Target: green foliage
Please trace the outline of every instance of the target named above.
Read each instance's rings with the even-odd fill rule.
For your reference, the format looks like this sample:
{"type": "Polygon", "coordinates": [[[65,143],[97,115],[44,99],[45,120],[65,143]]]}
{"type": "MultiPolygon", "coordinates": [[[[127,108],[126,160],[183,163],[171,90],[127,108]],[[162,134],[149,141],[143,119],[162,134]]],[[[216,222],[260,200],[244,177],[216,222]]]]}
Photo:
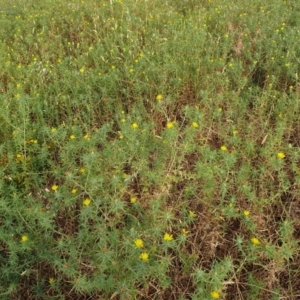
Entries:
{"type": "Polygon", "coordinates": [[[297,298],[299,277],[299,233],[295,229],[299,224],[299,139],[299,25],[297,2],[277,0],[269,2],[257,0],[251,2],[214,0],[202,1],[138,1],[126,0],[94,1],[5,1],[0,11],[0,129],[0,269],[0,299],[64,299],[86,297],[105,299],[229,299],[297,298]]]}

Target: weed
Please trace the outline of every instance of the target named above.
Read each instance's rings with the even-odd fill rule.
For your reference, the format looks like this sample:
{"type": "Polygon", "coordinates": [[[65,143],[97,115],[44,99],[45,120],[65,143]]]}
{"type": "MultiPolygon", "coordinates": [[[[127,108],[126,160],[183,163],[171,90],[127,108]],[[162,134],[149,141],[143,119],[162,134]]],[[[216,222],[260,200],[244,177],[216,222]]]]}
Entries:
{"type": "Polygon", "coordinates": [[[299,280],[299,85],[299,22],[296,1],[225,1],[219,0],[197,1],[141,1],[123,0],[97,1],[5,1],[0,11],[1,68],[0,75],[0,175],[0,252],[0,299],[268,299],[298,299],[300,293],[299,280]]]}

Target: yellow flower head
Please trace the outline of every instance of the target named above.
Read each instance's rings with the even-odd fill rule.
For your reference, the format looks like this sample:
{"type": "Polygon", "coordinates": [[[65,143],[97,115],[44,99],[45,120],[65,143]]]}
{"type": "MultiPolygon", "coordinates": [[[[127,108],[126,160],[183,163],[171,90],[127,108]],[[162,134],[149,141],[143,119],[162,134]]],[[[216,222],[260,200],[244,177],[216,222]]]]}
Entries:
{"type": "Polygon", "coordinates": [[[278,151],[277,156],[279,159],[284,159],[285,158],[285,154],[283,152],[279,152],[278,151]]]}
{"type": "Polygon", "coordinates": [[[173,122],[168,122],[166,126],[169,130],[170,129],[174,127],[174,126],[173,122]]]}
{"type": "Polygon", "coordinates": [[[77,192],[77,188],[76,190],[75,188],[71,190],[72,195],[73,194],[76,194],[77,192]]]}
{"type": "Polygon", "coordinates": [[[220,297],[220,296],[219,292],[216,291],[212,291],[210,294],[212,299],[219,299],[220,297]]]}
{"type": "Polygon", "coordinates": [[[165,233],[163,239],[166,241],[172,241],[173,239],[173,235],[168,233],[165,233]]]}
{"type": "Polygon", "coordinates": [[[50,277],[49,280],[49,284],[53,284],[55,281],[56,280],[52,277],[50,277]]]}
{"type": "Polygon", "coordinates": [[[72,140],[76,138],[75,135],[71,134],[73,135],[70,135],[70,139],[72,140]]]}
{"type": "Polygon", "coordinates": [[[55,183],[54,186],[53,184],[51,188],[53,191],[57,191],[58,187],[55,183]]]}
{"type": "Polygon", "coordinates": [[[194,128],[198,128],[199,126],[197,122],[192,122],[192,127],[194,128]]]}
{"type": "Polygon", "coordinates": [[[28,236],[24,235],[21,237],[21,242],[25,243],[26,242],[28,241],[28,236]]]}
{"type": "Polygon", "coordinates": [[[142,239],[138,238],[139,239],[135,239],[134,242],[136,248],[143,248],[144,247],[144,243],[142,239]]]}
{"type": "Polygon", "coordinates": [[[139,257],[141,260],[146,262],[147,260],[148,262],[149,256],[147,252],[146,252],[142,252],[139,257]]]}
{"type": "Polygon", "coordinates": [[[138,128],[138,124],[136,123],[132,123],[131,127],[133,128],[131,129],[135,129],[134,130],[138,128]]]}
{"type": "Polygon", "coordinates": [[[255,244],[255,246],[260,244],[260,242],[258,238],[254,237],[250,239],[252,240],[251,241],[254,246],[255,244]]]}
{"type": "Polygon", "coordinates": [[[188,231],[187,230],[183,228],[181,231],[182,236],[183,235],[186,235],[190,232],[188,231]]]}
{"type": "Polygon", "coordinates": [[[164,97],[160,94],[159,93],[156,97],[157,102],[158,101],[161,101],[163,98],[164,97]]]}
{"type": "Polygon", "coordinates": [[[193,211],[189,211],[189,217],[194,218],[198,215],[193,211]]]}
{"type": "Polygon", "coordinates": [[[89,198],[86,198],[83,202],[83,203],[85,206],[89,206],[91,201],[89,198]]]}
{"type": "Polygon", "coordinates": [[[249,210],[244,210],[243,213],[245,217],[249,216],[250,212],[249,210]]]}
{"type": "Polygon", "coordinates": [[[137,199],[136,197],[131,197],[130,200],[131,203],[136,203],[137,199]]]}
{"type": "Polygon", "coordinates": [[[221,150],[225,152],[226,150],[227,152],[227,147],[224,145],[223,144],[220,148],[221,150]]]}

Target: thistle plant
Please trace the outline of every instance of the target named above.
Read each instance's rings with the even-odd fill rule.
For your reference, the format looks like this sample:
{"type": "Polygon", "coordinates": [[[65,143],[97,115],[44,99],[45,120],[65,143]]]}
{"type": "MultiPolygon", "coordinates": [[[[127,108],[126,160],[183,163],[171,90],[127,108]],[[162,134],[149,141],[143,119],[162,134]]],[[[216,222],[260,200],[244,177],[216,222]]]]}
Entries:
{"type": "Polygon", "coordinates": [[[254,1],[250,3],[227,1],[140,1],[138,7],[133,0],[89,1],[29,1],[5,1],[1,9],[0,142],[0,291],[1,299],[166,299],[296,299],[299,294],[299,233],[299,136],[299,23],[296,1],[254,1]]]}

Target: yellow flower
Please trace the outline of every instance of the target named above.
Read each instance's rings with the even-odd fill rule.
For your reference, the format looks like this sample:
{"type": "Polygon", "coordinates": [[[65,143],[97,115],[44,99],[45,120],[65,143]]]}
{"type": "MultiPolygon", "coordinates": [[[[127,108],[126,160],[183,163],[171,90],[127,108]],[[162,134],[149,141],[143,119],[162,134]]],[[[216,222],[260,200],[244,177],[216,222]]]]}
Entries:
{"type": "Polygon", "coordinates": [[[189,217],[194,218],[198,215],[193,211],[189,211],[189,217]]]}
{"type": "Polygon", "coordinates": [[[163,98],[164,97],[160,94],[159,93],[156,97],[157,102],[158,101],[161,101],[163,98]]]}
{"type": "Polygon", "coordinates": [[[85,169],[83,168],[84,167],[80,168],[79,172],[80,170],[80,173],[84,174],[82,173],[85,173],[85,169]]]}
{"type": "Polygon", "coordinates": [[[135,203],[137,200],[137,198],[135,197],[131,197],[130,200],[131,203],[135,203]]]}
{"type": "Polygon", "coordinates": [[[181,231],[182,236],[183,235],[186,235],[190,232],[188,231],[187,230],[183,228],[181,231]]]}
{"type": "Polygon", "coordinates": [[[224,145],[220,147],[221,150],[225,152],[226,150],[227,152],[227,147],[224,145]]]}
{"type": "Polygon", "coordinates": [[[132,123],[131,127],[133,128],[131,129],[135,129],[134,130],[138,128],[138,124],[136,123],[132,123]]]}
{"type": "Polygon", "coordinates": [[[256,237],[252,237],[254,238],[251,238],[251,241],[254,246],[255,244],[255,246],[260,244],[259,238],[258,240],[256,237]]]}
{"type": "Polygon", "coordinates": [[[59,188],[58,187],[55,183],[54,186],[53,184],[51,188],[54,192],[55,191],[59,188]]]}
{"type": "Polygon", "coordinates": [[[139,239],[134,240],[135,247],[138,248],[143,248],[144,247],[144,243],[142,239],[138,238],[139,239]]]}
{"type": "Polygon", "coordinates": [[[85,206],[89,206],[91,201],[89,198],[86,198],[83,202],[83,203],[85,206]]]}
{"type": "Polygon", "coordinates": [[[53,133],[57,131],[57,129],[55,128],[51,128],[51,132],[53,133]]]}
{"type": "Polygon", "coordinates": [[[84,139],[89,140],[90,139],[90,135],[88,134],[87,133],[84,137],[84,139]]]}
{"type": "Polygon", "coordinates": [[[71,190],[72,195],[73,194],[76,194],[77,192],[77,188],[76,190],[75,188],[71,190]]]}
{"type": "Polygon", "coordinates": [[[173,239],[173,235],[168,233],[165,233],[163,239],[166,241],[172,241],[173,239]]]}
{"type": "Polygon", "coordinates": [[[197,122],[192,122],[192,127],[194,128],[198,128],[199,126],[197,122]]]}
{"type": "Polygon", "coordinates": [[[170,129],[174,127],[174,126],[173,122],[168,122],[166,126],[169,130],[170,129]]]}
{"type": "Polygon", "coordinates": [[[53,284],[55,281],[55,279],[51,277],[49,279],[49,284],[53,284]]]}
{"type": "Polygon", "coordinates": [[[119,136],[119,139],[123,139],[124,137],[121,133],[119,136]]]}
{"type": "Polygon", "coordinates": [[[244,210],[243,213],[245,217],[249,216],[250,212],[249,210],[244,210]]]}
{"type": "Polygon", "coordinates": [[[285,154],[282,152],[278,152],[277,155],[278,158],[281,159],[285,158],[285,154]]]}
{"type": "Polygon", "coordinates": [[[232,132],[235,137],[238,133],[238,130],[233,130],[232,132]]]}
{"type": "Polygon", "coordinates": [[[210,294],[212,299],[219,299],[220,297],[220,296],[219,292],[216,291],[212,291],[210,294]]]}
{"type": "Polygon", "coordinates": [[[79,73],[84,73],[85,70],[83,66],[79,71],[81,72],[79,73]]]}
{"type": "Polygon", "coordinates": [[[73,135],[70,135],[70,139],[72,140],[76,138],[75,135],[71,134],[73,135]]]}
{"type": "Polygon", "coordinates": [[[142,252],[139,257],[140,259],[146,262],[147,260],[148,262],[149,256],[147,252],[146,252],[142,252]]]}
{"type": "Polygon", "coordinates": [[[26,242],[28,241],[28,236],[24,235],[21,237],[21,242],[25,243],[26,242]]]}

